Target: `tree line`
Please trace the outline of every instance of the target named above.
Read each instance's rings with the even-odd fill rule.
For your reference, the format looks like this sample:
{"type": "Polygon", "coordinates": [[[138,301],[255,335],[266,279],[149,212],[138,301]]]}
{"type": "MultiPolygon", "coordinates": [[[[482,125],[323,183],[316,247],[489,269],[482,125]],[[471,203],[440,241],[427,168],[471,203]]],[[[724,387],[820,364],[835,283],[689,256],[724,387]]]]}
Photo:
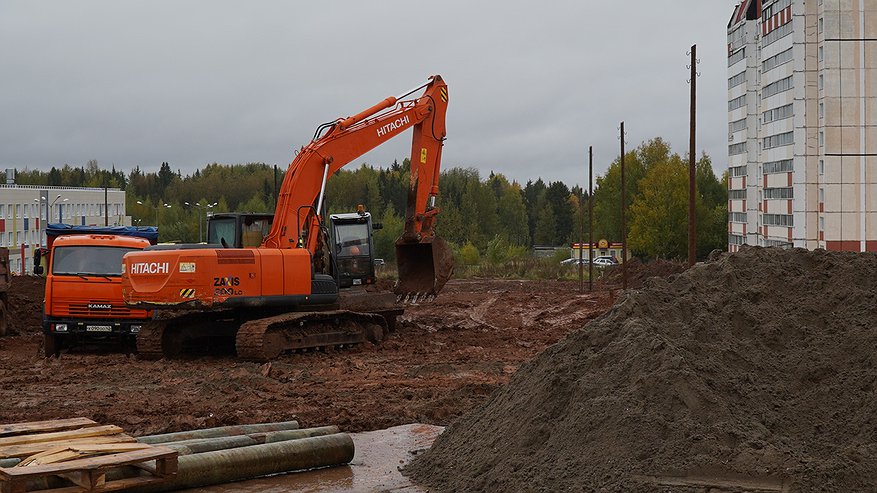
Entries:
{"type": "MultiPolygon", "coordinates": [[[[492,171],[485,177],[476,169],[456,167],[441,171],[440,182],[438,233],[467,256],[496,255],[499,248],[525,251],[536,245],[564,246],[587,238],[588,191],[559,181],[528,180],[524,185],[492,171]]],[[[66,164],[56,169],[19,171],[16,178],[18,184],[82,187],[110,187],[126,190],[127,210],[137,225],[158,225],[162,241],[196,242],[207,211],[273,212],[275,188],[281,185],[285,171],[263,163],[228,165],[213,163],[187,176],[163,162],[155,173],[136,167],[127,174],[113,168],[106,170],[93,160],[78,168],[66,164]]],[[[688,171],[687,158],[671,152],[670,146],[661,138],[654,138],[625,154],[629,248],[641,257],[685,258],[687,254],[687,217],[688,171]]],[[[382,168],[366,164],[338,171],[327,184],[326,200],[328,212],[350,212],[362,203],[384,227],[375,234],[376,256],[393,259],[393,241],[401,233],[407,197],[409,163],[407,159],[382,168]]],[[[705,153],[697,161],[698,257],[704,257],[714,249],[724,249],[727,242],[727,178],[718,179],[713,172],[710,159],[705,153]]],[[[604,175],[596,177],[594,192],[594,238],[618,242],[621,237],[621,202],[620,157],[616,157],[604,175]]]]}

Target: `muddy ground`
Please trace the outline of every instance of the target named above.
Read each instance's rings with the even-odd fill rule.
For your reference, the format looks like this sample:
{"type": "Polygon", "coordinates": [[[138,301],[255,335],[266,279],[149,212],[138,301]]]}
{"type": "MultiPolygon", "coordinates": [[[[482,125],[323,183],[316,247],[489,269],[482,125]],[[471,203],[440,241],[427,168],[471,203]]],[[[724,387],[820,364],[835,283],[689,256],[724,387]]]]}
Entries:
{"type": "Polygon", "coordinates": [[[594,294],[578,294],[578,281],[452,280],[434,303],[409,308],[392,336],[377,347],[369,345],[341,351],[288,355],[269,364],[242,362],[230,357],[204,357],[186,360],[139,361],[135,356],[93,351],[66,352],[59,358],[43,359],[39,329],[42,286],[39,279],[22,277],[14,279],[11,300],[15,336],[0,339],[0,423],[84,416],[100,422],[116,424],[136,435],[158,433],[212,426],[298,419],[304,427],[335,424],[350,432],[375,430],[413,422],[445,425],[482,402],[496,388],[506,383],[519,366],[551,345],[606,311],[615,299],[607,287],[594,294]]]}

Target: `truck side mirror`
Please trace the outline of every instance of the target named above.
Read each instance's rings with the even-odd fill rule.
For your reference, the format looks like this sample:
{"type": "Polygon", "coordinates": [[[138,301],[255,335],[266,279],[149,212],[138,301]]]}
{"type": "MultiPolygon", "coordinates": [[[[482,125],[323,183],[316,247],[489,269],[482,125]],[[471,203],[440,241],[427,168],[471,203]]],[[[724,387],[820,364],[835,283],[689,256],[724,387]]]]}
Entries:
{"type": "Polygon", "coordinates": [[[373,223],[372,225],[372,229],[374,230],[378,230],[383,229],[383,227],[382,223],[373,223]]]}
{"type": "Polygon", "coordinates": [[[41,262],[42,252],[39,248],[34,251],[33,262],[33,264],[36,268],[36,266],[40,266],[41,262]]]}

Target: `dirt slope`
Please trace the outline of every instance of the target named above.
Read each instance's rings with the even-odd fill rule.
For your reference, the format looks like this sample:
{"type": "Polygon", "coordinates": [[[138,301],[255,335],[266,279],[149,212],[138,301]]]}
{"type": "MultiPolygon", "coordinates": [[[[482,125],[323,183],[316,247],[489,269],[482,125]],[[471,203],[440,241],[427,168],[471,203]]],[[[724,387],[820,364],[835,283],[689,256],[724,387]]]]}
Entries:
{"type": "Polygon", "coordinates": [[[218,425],[299,419],[303,426],[337,424],[347,431],[373,430],[415,422],[444,425],[483,402],[492,391],[508,381],[519,365],[607,310],[611,303],[609,294],[577,294],[578,283],[567,282],[494,280],[451,281],[434,303],[408,308],[398,328],[384,344],[328,353],[314,352],[284,356],[266,365],[238,361],[230,357],[208,357],[186,360],[143,361],[95,348],[64,352],[59,359],[43,359],[40,347],[42,280],[23,277],[13,279],[13,323],[20,336],[0,338],[0,423],[83,416],[121,426],[133,434],[159,433],[218,425]]]}
{"type": "Polygon", "coordinates": [[[628,292],[611,311],[528,362],[483,405],[456,422],[406,471],[439,491],[598,491],[602,492],[705,491],[680,485],[664,486],[635,476],[691,476],[712,478],[713,484],[741,484],[741,478],[761,481],[764,491],[845,492],[877,491],[877,283],[877,258],[873,255],[754,249],[717,259],[666,279],[650,279],[641,290],[628,292]]]}

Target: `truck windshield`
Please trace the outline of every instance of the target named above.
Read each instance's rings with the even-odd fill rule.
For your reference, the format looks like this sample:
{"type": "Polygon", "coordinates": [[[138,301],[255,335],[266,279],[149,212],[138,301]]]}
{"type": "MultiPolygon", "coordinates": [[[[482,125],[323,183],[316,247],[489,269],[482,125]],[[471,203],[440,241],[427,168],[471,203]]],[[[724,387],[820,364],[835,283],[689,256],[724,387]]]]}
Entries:
{"type": "Polygon", "coordinates": [[[54,248],[52,256],[52,274],[57,275],[85,275],[108,276],[120,276],[122,272],[122,258],[126,253],[141,250],[136,248],[130,248],[99,246],[69,246],[54,248]]]}

